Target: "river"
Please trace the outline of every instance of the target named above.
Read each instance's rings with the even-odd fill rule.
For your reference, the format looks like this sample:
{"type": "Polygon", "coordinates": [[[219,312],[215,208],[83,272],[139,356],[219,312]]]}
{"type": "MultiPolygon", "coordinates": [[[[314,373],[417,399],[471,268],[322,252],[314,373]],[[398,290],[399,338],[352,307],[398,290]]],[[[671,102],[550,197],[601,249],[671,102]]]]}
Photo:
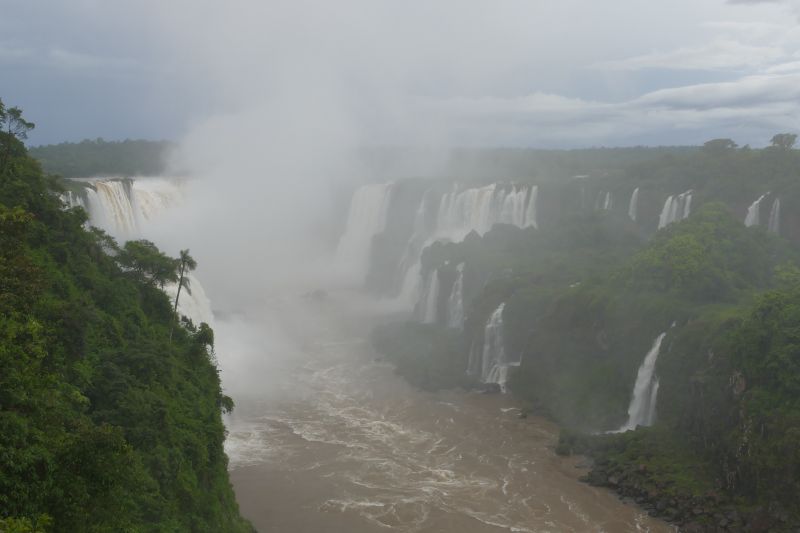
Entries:
{"type": "Polygon", "coordinates": [[[456,533],[606,531],[673,531],[669,526],[620,501],[614,494],[579,482],[578,458],[560,458],[553,453],[559,428],[538,416],[521,419],[512,397],[453,391],[426,393],[413,388],[394,374],[391,365],[378,359],[367,338],[372,324],[389,316],[379,305],[348,294],[335,294],[321,301],[301,297],[273,298],[260,304],[259,313],[247,313],[247,318],[229,316],[218,321],[218,354],[224,386],[237,402],[236,411],[227,418],[230,473],[242,513],[262,532],[299,533],[362,533],[383,532],[456,533]]]}

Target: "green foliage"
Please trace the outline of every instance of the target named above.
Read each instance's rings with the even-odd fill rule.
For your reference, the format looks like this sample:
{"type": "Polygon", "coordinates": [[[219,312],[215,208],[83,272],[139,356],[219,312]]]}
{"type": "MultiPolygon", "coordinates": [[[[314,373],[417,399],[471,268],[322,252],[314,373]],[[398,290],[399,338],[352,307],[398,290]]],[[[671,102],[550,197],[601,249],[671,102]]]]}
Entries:
{"type": "Polygon", "coordinates": [[[469,386],[474,383],[466,374],[467,356],[458,336],[452,332],[440,330],[432,326],[409,322],[384,325],[374,329],[372,336],[372,342],[377,351],[385,355],[396,367],[396,372],[413,384],[425,390],[435,390],[469,386]],[[462,369],[460,372],[453,369],[462,369]]]}
{"type": "Polygon", "coordinates": [[[203,323],[198,330],[178,328],[171,343],[168,332],[178,321],[165,294],[157,287],[175,278],[176,260],[167,257],[145,240],[127,244],[122,250],[103,232],[83,230],[84,212],[63,209],[53,182],[21,148],[0,170],[0,530],[25,532],[208,531],[251,531],[251,526],[241,519],[227,475],[227,461],[223,449],[224,432],[220,412],[232,408],[232,401],[222,394],[213,356],[213,332],[203,323]]]}
{"type": "Polygon", "coordinates": [[[140,175],[162,175],[165,169],[165,161],[172,147],[171,143],[161,141],[127,140],[118,142],[99,139],[85,140],[78,143],[65,143],[35,147],[30,150],[31,156],[39,160],[46,172],[60,175],[67,178],[101,176],[123,176],[128,177],[140,175]]]}

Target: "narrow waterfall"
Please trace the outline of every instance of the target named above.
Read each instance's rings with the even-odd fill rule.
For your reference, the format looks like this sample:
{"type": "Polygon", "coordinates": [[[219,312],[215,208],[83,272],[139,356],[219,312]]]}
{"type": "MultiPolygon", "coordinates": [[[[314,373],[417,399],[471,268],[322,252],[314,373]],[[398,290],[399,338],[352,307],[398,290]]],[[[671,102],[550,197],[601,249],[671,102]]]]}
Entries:
{"type": "Polygon", "coordinates": [[[691,189],[678,195],[668,197],[661,212],[659,219],[658,230],[674,222],[688,218],[691,212],[691,204],[693,191],[691,189]]]}
{"type": "Polygon", "coordinates": [[[763,194],[748,207],[746,216],[744,222],[745,226],[751,227],[760,224],[760,206],[762,202],[770,193],[768,192],[763,194]]]}
{"type": "Polygon", "coordinates": [[[774,201],[770,212],[768,224],[768,231],[772,233],[779,234],[780,232],[780,199],[776,198],[774,201]]]}
{"type": "Polygon", "coordinates": [[[463,325],[464,314],[463,289],[463,280],[465,263],[461,262],[457,268],[457,277],[452,289],[448,300],[447,317],[448,327],[455,329],[461,329],[463,325]]]}
{"type": "Polygon", "coordinates": [[[368,272],[373,238],[384,230],[390,201],[392,187],[392,183],[365,185],[356,190],[351,202],[344,233],[339,242],[336,254],[336,263],[340,273],[344,274],[354,282],[359,283],[363,282],[368,272]]]}
{"type": "Polygon", "coordinates": [[[628,410],[628,421],[616,431],[623,432],[636,429],[637,426],[650,426],[655,422],[657,397],[659,385],[659,381],[654,372],[662,341],[666,335],[666,331],[657,337],[638,370],[631,401],[628,410]]]}
{"type": "Polygon", "coordinates": [[[438,322],[438,316],[440,285],[439,280],[438,269],[433,269],[429,276],[420,302],[422,306],[420,310],[420,321],[427,324],[434,324],[438,322]]]}
{"type": "Polygon", "coordinates": [[[525,215],[524,223],[524,227],[529,227],[538,228],[537,212],[538,196],[538,186],[531,186],[529,194],[528,203],[525,215]]]}
{"type": "Polygon", "coordinates": [[[602,209],[607,211],[612,209],[613,205],[613,196],[611,192],[606,192],[604,198],[602,205],[602,209]]]}
{"type": "Polygon", "coordinates": [[[164,178],[144,177],[140,178],[95,178],[77,181],[84,185],[81,192],[68,191],[62,198],[69,207],[79,206],[84,208],[89,216],[89,223],[104,230],[119,240],[125,240],[142,236],[143,226],[170,208],[182,202],[183,194],[176,180],[164,178]]]}
{"type": "Polygon", "coordinates": [[[503,328],[503,312],[505,303],[501,303],[489,318],[484,329],[484,338],[482,347],[479,343],[473,343],[468,370],[471,375],[478,377],[482,383],[493,383],[499,385],[504,393],[505,389],[509,367],[518,365],[518,363],[509,362],[505,348],[503,328]]]}
{"type": "Polygon", "coordinates": [[[427,226],[427,216],[429,205],[433,205],[433,190],[428,190],[424,194],[415,214],[413,233],[407,244],[398,266],[398,278],[400,282],[397,299],[412,306],[418,299],[421,284],[420,273],[421,268],[420,259],[425,246],[430,243],[430,230],[427,226]]]}
{"type": "Polygon", "coordinates": [[[635,222],[637,218],[638,206],[639,191],[639,187],[636,187],[633,191],[630,198],[628,210],[628,215],[631,220],[635,222]]]}

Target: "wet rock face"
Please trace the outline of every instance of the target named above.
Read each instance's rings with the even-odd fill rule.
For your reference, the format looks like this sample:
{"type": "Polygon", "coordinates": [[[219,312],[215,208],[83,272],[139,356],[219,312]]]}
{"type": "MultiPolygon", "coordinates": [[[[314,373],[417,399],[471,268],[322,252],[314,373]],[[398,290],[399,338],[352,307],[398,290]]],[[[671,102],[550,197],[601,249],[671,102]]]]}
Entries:
{"type": "Polygon", "coordinates": [[[631,465],[627,467],[612,466],[601,458],[596,461],[594,468],[581,480],[595,486],[606,487],[618,493],[621,499],[638,505],[651,516],[660,518],[677,525],[681,533],[736,532],[761,533],[774,532],[793,532],[800,531],[800,523],[793,520],[790,513],[777,503],[744,512],[736,509],[735,503],[723,493],[712,491],[700,496],[684,495],[675,496],[669,493],[666,485],[653,478],[644,465],[631,465]]]}

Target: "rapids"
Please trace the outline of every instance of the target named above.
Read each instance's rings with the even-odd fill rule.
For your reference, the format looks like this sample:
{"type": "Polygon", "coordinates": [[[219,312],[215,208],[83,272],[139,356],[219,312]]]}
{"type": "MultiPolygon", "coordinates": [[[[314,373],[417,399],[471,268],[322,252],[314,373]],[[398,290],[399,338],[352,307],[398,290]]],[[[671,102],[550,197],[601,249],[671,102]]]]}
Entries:
{"type": "Polygon", "coordinates": [[[414,389],[394,374],[391,365],[378,359],[367,340],[370,327],[382,318],[380,310],[356,295],[333,293],[325,302],[298,298],[275,298],[264,303],[258,319],[229,317],[218,321],[218,353],[224,387],[238,404],[227,420],[231,477],[242,512],[261,532],[328,533],[415,532],[424,533],[622,531],[671,531],[670,527],[619,501],[613,493],[578,482],[577,459],[562,459],[553,453],[559,428],[537,416],[521,420],[511,397],[461,392],[427,393],[414,389]]]}

